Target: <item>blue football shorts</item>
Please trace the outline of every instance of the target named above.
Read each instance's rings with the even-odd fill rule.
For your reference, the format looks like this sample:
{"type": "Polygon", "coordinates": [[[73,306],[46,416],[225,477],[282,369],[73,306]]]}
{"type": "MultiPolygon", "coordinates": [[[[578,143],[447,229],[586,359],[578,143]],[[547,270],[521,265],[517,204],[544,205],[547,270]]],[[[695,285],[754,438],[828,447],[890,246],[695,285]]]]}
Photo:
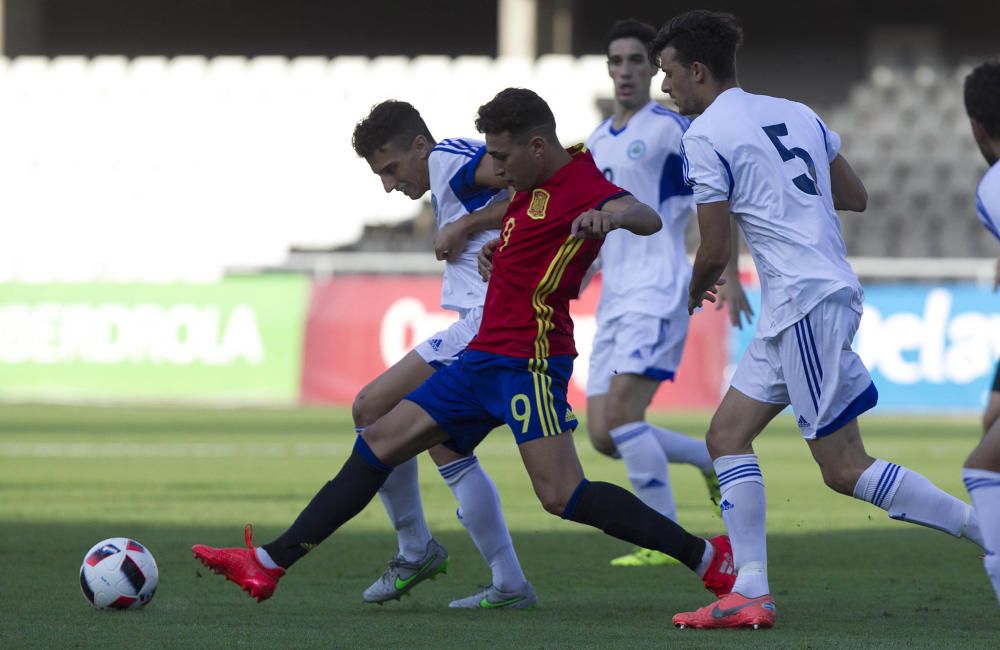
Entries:
{"type": "Polygon", "coordinates": [[[406,398],[424,409],[451,438],[445,445],[462,454],[470,453],[493,428],[506,424],[510,427],[518,444],[576,429],[578,422],[567,401],[567,385],[572,372],[573,357],[567,355],[540,359],[519,358],[467,349],[454,363],[440,368],[406,398]]]}

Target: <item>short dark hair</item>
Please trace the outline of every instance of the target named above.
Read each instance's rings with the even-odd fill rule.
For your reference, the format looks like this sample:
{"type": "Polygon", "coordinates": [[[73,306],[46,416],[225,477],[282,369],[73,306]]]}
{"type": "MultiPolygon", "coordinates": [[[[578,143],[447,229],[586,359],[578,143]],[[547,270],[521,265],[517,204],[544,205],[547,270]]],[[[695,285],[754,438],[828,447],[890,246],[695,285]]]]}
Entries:
{"type": "Polygon", "coordinates": [[[514,141],[523,141],[535,135],[540,135],[552,142],[557,142],[555,118],[547,103],[533,91],[522,88],[506,88],[498,93],[492,100],[479,107],[475,125],[478,131],[485,134],[496,134],[508,131],[514,141]]]}
{"type": "Polygon", "coordinates": [[[371,157],[377,150],[391,144],[408,150],[416,135],[423,135],[432,141],[429,129],[418,111],[409,102],[394,100],[386,100],[372,107],[370,113],[355,126],[352,138],[352,145],[358,156],[366,159],[371,157]]]}
{"type": "Polygon", "coordinates": [[[657,61],[660,52],[667,46],[672,46],[676,50],[678,61],[689,68],[694,62],[699,62],[706,66],[718,81],[729,81],[736,77],[736,53],[743,41],[743,33],[737,17],[729,13],[704,10],[692,10],[674,17],[661,28],[650,45],[651,56],[657,61]]]}
{"type": "Polygon", "coordinates": [[[656,35],[656,31],[654,27],[647,23],[639,21],[633,18],[616,20],[611,27],[606,40],[605,51],[607,51],[613,41],[625,38],[633,38],[642,43],[644,47],[648,47],[656,35]]]}
{"type": "Polygon", "coordinates": [[[964,101],[967,114],[981,124],[991,139],[1000,139],[1000,59],[993,58],[978,65],[964,80],[964,101]]]}

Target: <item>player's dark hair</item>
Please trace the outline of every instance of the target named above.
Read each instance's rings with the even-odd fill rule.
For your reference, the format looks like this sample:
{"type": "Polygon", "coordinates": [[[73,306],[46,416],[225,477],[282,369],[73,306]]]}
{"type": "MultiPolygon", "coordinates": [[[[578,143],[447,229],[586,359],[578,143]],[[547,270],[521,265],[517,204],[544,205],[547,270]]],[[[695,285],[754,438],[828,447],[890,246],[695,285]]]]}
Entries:
{"type": "Polygon", "coordinates": [[[408,150],[416,135],[424,135],[429,141],[433,139],[427,126],[417,110],[410,104],[404,101],[388,100],[373,106],[368,116],[357,123],[353,132],[352,145],[358,156],[368,159],[378,150],[388,145],[393,145],[408,150]]]}
{"type": "Polygon", "coordinates": [[[1000,139],[1000,59],[991,59],[979,64],[964,80],[964,101],[967,114],[981,124],[991,139],[1000,139]]]}
{"type": "Polygon", "coordinates": [[[677,61],[688,68],[695,62],[700,62],[710,70],[717,81],[728,81],[736,78],[736,53],[742,43],[743,37],[742,29],[736,16],[729,13],[704,10],[692,10],[674,17],[661,28],[650,44],[650,51],[654,61],[658,60],[660,52],[667,46],[672,46],[677,51],[677,61]]]}
{"type": "Polygon", "coordinates": [[[611,43],[617,40],[625,38],[633,38],[639,41],[647,48],[657,34],[655,28],[647,23],[639,21],[633,18],[628,18],[615,21],[611,27],[606,40],[605,51],[607,51],[611,43]]]}
{"type": "Polygon", "coordinates": [[[479,132],[493,134],[509,132],[512,140],[522,142],[536,135],[540,135],[550,142],[558,143],[555,118],[547,103],[533,91],[522,88],[508,88],[501,91],[490,101],[479,107],[475,125],[479,132]]]}

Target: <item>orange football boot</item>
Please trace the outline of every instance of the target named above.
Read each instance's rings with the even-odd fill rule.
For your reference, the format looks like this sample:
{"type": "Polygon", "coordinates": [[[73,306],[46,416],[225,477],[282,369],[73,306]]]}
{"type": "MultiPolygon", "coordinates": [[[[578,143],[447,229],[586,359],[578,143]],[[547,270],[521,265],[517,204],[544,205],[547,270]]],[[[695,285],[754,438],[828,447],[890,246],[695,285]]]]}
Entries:
{"type": "Polygon", "coordinates": [[[773,627],[775,620],[775,602],[770,594],[755,598],[748,598],[736,592],[732,592],[722,597],[716,602],[692,612],[680,613],[673,617],[672,622],[679,629],[691,628],[702,629],[733,628],[764,629],[773,627]]]}
{"type": "Polygon", "coordinates": [[[228,580],[236,584],[250,596],[260,602],[272,596],[279,580],[286,572],[281,568],[270,569],[263,566],[257,558],[252,542],[253,527],[249,523],[245,528],[245,538],[246,548],[218,548],[197,544],[192,547],[193,554],[203,564],[215,573],[222,575],[228,580]]]}

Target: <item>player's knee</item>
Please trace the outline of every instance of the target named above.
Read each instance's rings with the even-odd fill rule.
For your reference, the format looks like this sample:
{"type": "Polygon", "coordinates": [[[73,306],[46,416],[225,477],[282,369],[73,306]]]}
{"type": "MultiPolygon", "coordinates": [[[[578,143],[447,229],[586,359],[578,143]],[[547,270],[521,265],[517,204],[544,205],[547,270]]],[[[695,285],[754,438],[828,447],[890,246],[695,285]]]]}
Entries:
{"type": "Polygon", "coordinates": [[[615,456],[617,452],[616,446],[614,444],[606,427],[591,427],[588,422],[588,432],[591,443],[595,450],[602,454],[609,456],[615,456]]]}
{"type": "Polygon", "coordinates": [[[713,459],[734,453],[731,449],[731,445],[728,443],[724,428],[720,427],[714,419],[710,424],[705,436],[706,444],[710,455],[713,459]]]}
{"type": "Polygon", "coordinates": [[[355,398],[352,404],[352,415],[354,423],[356,427],[366,427],[372,424],[380,417],[385,414],[378,408],[375,398],[371,395],[367,389],[363,389],[355,398]]]}
{"type": "Polygon", "coordinates": [[[616,452],[615,446],[610,436],[610,429],[607,423],[603,409],[588,409],[587,426],[588,437],[594,449],[600,453],[609,456],[613,456],[616,452]]]}
{"type": "Polygon", "coordinates": [[[609,400],[605,408],[604,425],[608,431],[617,427],[634,422],[644,419],[641,414],[632,413],[622,402],[618,401],[613,402],[609,400]]]}
{"type": "Polygon", "coordinates": [[[861,473],[856,470],[852,467],[844,465],[835,466],[827,465],[820,465],[821,474],[825,484],[830,488],[836,492],[850,496],[853,492],[861,473]]]}
{"type": "Polygon", "coordinates": [[[366,396],[364,391],[361,391],[355,398],[352,404],[352,417],[356,427],[364,426],[367,424],[364,419],[365,416],[366,396]]]}
{"type": "Polygon", "coordinates": [[[983,415],[982,421],[983,433],[988,433],[1000,417],[1000,408],[992,409],[994,408],[987,408],[983,415]]]}
{"type": "Polygon", "coordinates": [[[359,434],[372,452],[379,460],[388,465],[395,466],[409,459],[400,453],[396,432],[390,430],[377,421],[363,429],[359,434]]]}
{"type": "Polygon", "coordinates": [[[559,489],[554,485],[548,485],[546,486],[536,487],[536,494],[545,511],[556,516],[561,516],[565,510],[571,496],[571,494],[559,489]]]}

